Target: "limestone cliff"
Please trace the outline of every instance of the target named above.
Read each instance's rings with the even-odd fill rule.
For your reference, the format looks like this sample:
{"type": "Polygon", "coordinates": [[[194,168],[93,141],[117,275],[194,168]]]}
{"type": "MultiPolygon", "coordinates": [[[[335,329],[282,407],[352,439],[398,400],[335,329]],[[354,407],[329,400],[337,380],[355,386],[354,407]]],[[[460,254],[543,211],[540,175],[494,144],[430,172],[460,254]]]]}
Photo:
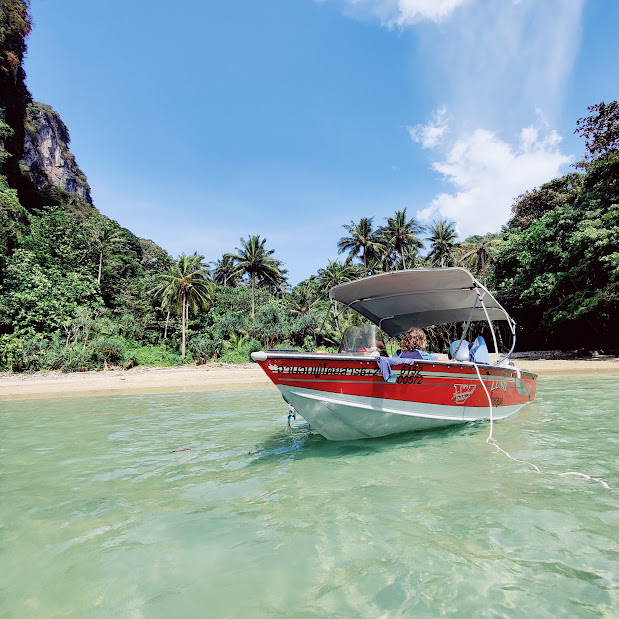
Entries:
{"type": "Polygon", "coordinates": [[[92,204],[90,188],[86,177],[77,164],[75,158],[68,148],[70,141],[68,129],[59,116],[51,106],[37,102],[30,102],[26,109],[25,132],[23,156],[21,163],[22,171],[26,173],[39,191],[49,192],[55,188],[59,188],[70,194],[75,194],[84,202],[92,204]]]}

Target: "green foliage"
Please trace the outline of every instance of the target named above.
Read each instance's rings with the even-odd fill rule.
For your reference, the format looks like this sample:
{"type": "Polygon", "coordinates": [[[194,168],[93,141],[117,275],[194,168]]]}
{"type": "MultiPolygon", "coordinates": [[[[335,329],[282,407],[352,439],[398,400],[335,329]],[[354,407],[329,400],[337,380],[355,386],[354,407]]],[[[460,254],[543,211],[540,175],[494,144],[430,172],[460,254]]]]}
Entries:
{"type": "Polygon", "coordinates": [[[508,230],[526,229],[535,221],[551,210],[559,206],[575,203],[579,196],[583,185],[584,175],[577,173],[572,173],[544,184],[540,187],[526,192],[518,197],[512,206],[512,218],[508,225],[508,230]]]}
{"type": "Polygon", "coordinates": [[[281,306],[277,301],[263,306],[257,312],[255,318],[250,328],[250,332],[253,337],[260,340],[265,348],[271,348],[275,345],[284,341],[288,336],[290,331],[290,327],[286,314],[281,306]]]}
{"type": "Polygon", "coordinates": [[[619,208],[619,162],[607,161],[596,166],[585,175],[578,198],[555,206],[525,229],[508,230],[507,240],[497,259],[493,281],[503,300],[519,322],[540,341],[548,345],[569,342],[573,345],[611,347],[619,345],[619,334],[616,318],[619,313],[619,208]]]}
{"type": "Polygon", "coordinates": [[[183,253],[178,259],[166,272],[161,275],[159,284],[154,291],[154,296],[160,300],[162,310],[173,310],[176,314],[181,316],[182,332],[181,354],[184,359],[186,352],[186,328],[189,317],[189,308],[195,313],[206,310],[211,302],[211,283],[207,278],[208,272],[203,263],[204,257],[195,253],[189,257],[183,253]]]}
{"type": "Polygon", "coordinates": [[[429,240],[431,243],[431,249],[426,259],[434,266],[443,267],[454,266],[454,250],[456,237],[455,222],[444,220],[434,221],[429,228],[430,235],[429,240]]]}
{"type": "Polygon", "coordinates": [[[363,265],[363,276],[368,275],[368,266],[369,262],[373,257],[382,255],[385,249],[381,238],[378,232],[373,227],[373,218],[362,217],[357,225],[353,220],[349,225],[341,226],[350,234],[341,238],[338,242],[338,253],[348,252],[347,264],[361,253],[363,265]]]}
{"type": "Polygon", "coordinates": [[[236,248],[238,253],[230,255],[230,259],[235,263],[235,273],[246,275],[250,278],[252,295],[251,316],[255,317],[256,286],[263,286],[274,292],[282,289],[286,281],[285,276],[286,272],[282,262],[272,257],[274,250],[266,249],[267,238],[261,239],[259,235],[253,235],[246,239],[241,237],[241,248],[236,248]]]}
{"type": "Polygon", "coordinates": [[[247,363],[251,361],[251,353],[262,349],[262,345],[261,342],[255,339],[249,339],[242,342],[240,346],[226,349],[223,353],[220,360],[223,363],[239,364],[240,363],[247,363]]]}
{"type": "Polygon", "coordinates": [[[19,68],[26,49],[25,38],[30,32],[32,26],[29,14],[29,2],[25,0],[0,0],[0,72],[9,75],[15,75],[19,68]]]}
{"type": "MultiPolygon", "coordinates": [[[[619,151],[619,104],[616,100],[607,104],[603,101],[587,108],[592,114],[587,117],[578,120],[575,133],[585,138],[587,154],[585,160],[591,161],[614,154],[617,155],[619,151]]],[[[586,167],[586,164],[581,164],[581,167],[586,167]]]]}
{"type": "Polygon", "coordinates": [[[78,307],[84,305],[93,306],[102,304],[95,281],[85,273],[77,271],[62,272],[60,265],[45,269],[37,260],[37,256],[29,250],[20,249],[7,259],[2,290],[4,297],[5,313],[17,334],[52,333],[74,317],[78,307]]]}
{"type": "Polygon", "coordinates": [[[143,345],[134,341],[128,343],[126,350],[127,354],[135,360],[135,365],[140,366],[174,366],[181,365],[183,361],[181,356],[177,351],[162,345],[157,346],[153,345],[143,345]]]}
{"type": "Polygon", "coordinates": [[[188,345],[189,350],[197,363],[202,364],[217,357],[221,351],[224,343],[224,340],[220,337],[213,337],[206,333],[192,337],[188,345]]]}
{"type": "Polygon", "coordinates": [[[397,268],[399,263],[402,269],[407,269],[407,257],[412,262],[420,249],[424,247],[423,242],[417,236],[425,231],[425,227],[418,223],[414,216],[407,220],[406,211],[406,207],[401,211],[396,211],[395,216],[387,218],[387,225],[379,229],[378,233],[384,247],[385,257],[388,264],[389,268],[397,268]]]}

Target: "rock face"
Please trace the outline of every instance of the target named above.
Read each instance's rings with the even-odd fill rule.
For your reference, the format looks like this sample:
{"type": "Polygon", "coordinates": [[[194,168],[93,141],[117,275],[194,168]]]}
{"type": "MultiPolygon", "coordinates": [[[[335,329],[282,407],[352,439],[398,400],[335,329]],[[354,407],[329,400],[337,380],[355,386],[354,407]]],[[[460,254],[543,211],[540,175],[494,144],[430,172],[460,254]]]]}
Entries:
{"type": "Polygon", "coordinates": [[[30,102],[27,107],[26,112],[24,147],[23,157],[20,163],[23,171],[27,174],[38,189],[47,192],[56,187],[77,196],[84,202],[92,204],[90,188],[86,177],[77,164],[75,158],[68,148],[70,141],[68,129],[59,116],[51,106],[37,102],[30,102]]]}

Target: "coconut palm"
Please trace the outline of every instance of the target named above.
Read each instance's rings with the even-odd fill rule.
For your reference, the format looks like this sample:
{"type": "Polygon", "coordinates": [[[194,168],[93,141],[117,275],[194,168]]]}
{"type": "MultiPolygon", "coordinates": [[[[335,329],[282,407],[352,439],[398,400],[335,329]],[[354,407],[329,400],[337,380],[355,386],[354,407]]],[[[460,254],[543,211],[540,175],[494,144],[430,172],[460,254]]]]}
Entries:
{"type": "Polygon", "coordinates": [[[349,263],[342,263],[336,260],[328,260],[327,266],[318,270],[317,274],[317,278],[320,290],[325,293],[335,286],[344,283],[355,280],[359,277],[359,268],[349,263]]]}
{"type": "Polygon", "coordinates": [[[285,297],[285,301],[287,309],[292,316],[304,315],[313,312],[319,311],[322,305],[321,300],[317,295],[316,287],[314,284],[315,276],[311,276],[310,278],[300,283],[292,289],[291,293],[285,297]]]}
{"type": "Polygon", "coordinates": [[[434,221],[429,228],[430,235],[428,239],[431,243],[431,250],[427,256],[432,265],[443,267],[453,265],[453,251],[457,234],[455,228],[455,222],[444,220],[434,221]]]}
{"type": "Polygon", "coordinates": [[[280,289],[285,282],[285,277],[282,262],[271,257],[274,251],[265,248],[267,238],[261,239],[259,235],[252,235],[246,240],[241,237],[241,247],[236,247],[238,254],[230,254],[235,264],[236,272],[248,275],[251,281],[252,301],[252,318],[255,318],[255,289],[257,283],[271,285],[280,289]]]}
{"type": "Polygon", "coordinates": [[[387,225],[381,228],[379,232],[385,246],[390,251],[386,252],[387,257],[391,252],[395,253],[398,259],[401,259],[402,268],[407,269],[406,256],[414,257],[417,253],[424,245],[417,235],[425,231],[425,227],[418,223],[414,217],[407,220],[406,211],[406,207],[401,211],[396,211],[395,216],[387,218],[387,225]]]}
{"type": "Polygon", "coordinates": [[[373,228],[373,217],[369,218],[363,217],[357,225],[351,220],[350,225],[345,225],[341,226],[349,233],[349,236],[341,237],[338,243],[338,253],[349,252],[347,260],[348,263],[360,253],[362,253],[364,271],[363,276],[365,277],[368,272],[368,261],[372,255],[379,255],[383,252],[384,247],[377,233],[373,228]]]}
{"type": "Polygon", "coordinates": [[[213,276],[213,280],[216,284],[224,286],[235,287],[240,284],[240,279],[239,274],[234,263],[234,255],[227,253],[213,263],[214,268],[212,272],[213,276]]]}
{"type": "Polygon", "coordinates": [[[200,310],[207,309],[211,299],[211,284],[208,278],[208,270],[203,264],[204,257],[196,253],[188,256],[183,252],[169,270],[161,275],[161,281],[154,294],[160,299],[162,310],[167,311],[174,310],[176,314],[181,316],[182,334],[181,352],[183,360],[185,358],[186,338],[186,327],[190,308],[196,313],[200,310]]]}
{"type": "Polygon", "coordinates": [[[459,260],[460,264],[464,264],[476,273],[481,273],[484,285],[486,284],[487,274],[487,268],[493,261],[498,250],[497,246],[501,243],[500,239],[493,238],[494,235],[488,234],[481,238],[475,237],[463,243],[463,248],[465,252],[459,260]],[[471,244],[470,240],[476,241],[471,244]]]}
{"type": "Polygon", "coordinates": [[[125,239],[120,228],[116,228],[106,222],[95,221],[93,228],[93,240],[95,247],[99,253],[99,258],[97,284],[101,285],[103,263],[105,258],[110,252],[114,246],[119,244],[125,239]]]}

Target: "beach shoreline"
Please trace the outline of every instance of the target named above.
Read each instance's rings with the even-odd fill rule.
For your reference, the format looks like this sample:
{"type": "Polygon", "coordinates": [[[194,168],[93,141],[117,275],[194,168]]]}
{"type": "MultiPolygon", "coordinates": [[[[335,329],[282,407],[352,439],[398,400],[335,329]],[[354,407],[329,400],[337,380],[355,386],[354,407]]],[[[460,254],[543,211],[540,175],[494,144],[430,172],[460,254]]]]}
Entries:
{"type": "MultiPolygon", "coordinates": [[[[259,366],[253,363],[237,365],[210,363],[201,366],[161,367],[138,367],[127,370],[115,370],[68,373],[57,372],[15,373],[0,373],[0,401],[21,399],[133,394],[138,393],[156,393],[232,389],[275,388],[259,366]]],[[[527,353],[514,360],[518,368],[537,373],[542,378],[554,376],[597,375],[619,375],[619,356],[592,356],[587,358],[551,359],[535,358],[535,354],[527,353]]]]}

